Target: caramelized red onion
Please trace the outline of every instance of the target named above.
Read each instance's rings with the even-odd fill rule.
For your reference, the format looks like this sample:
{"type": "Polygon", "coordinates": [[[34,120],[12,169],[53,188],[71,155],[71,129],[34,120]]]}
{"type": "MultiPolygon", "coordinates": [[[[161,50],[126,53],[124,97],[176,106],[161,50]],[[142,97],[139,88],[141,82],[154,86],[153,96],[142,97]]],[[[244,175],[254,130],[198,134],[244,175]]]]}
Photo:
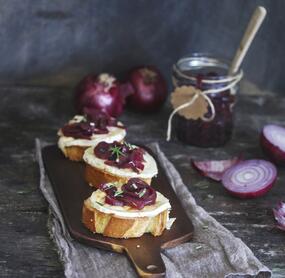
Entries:
{"type": "Polygon", "coordinates": [[[61,130],[64,136],[68,137],[72,137],[78,139],[91,139],[92,134],[106,134],[109,132],[107,128],[109,126],[113,126],[117,127],[124,128],[123,126],[119,125],[118,124],[116,119],[111,117],[107,114],[101,111],[97,110],[92,110],[84,109],[84,110],[86,117],[82,122],[68,124],[64,126],[61,130]]]}
{"type": "Polygon", "coordinates": [[[68,137],[72,137],[78,139],[91,139],[91,136],[94,134],[104,134],[108,133],[108,129],[106,128],[96,128],[95,125],[85,122],[82,123],[74,123],[65,125],[61,130],[64,136],[68,137]]]}
{"type": "Polygon", "coordinates": [[[114,166],[118,168],[125,169],[127,168],[132,170],[137,173],[144,169],[144,150],[141,148],[133,148],[130,144],[124,143],[120,143],[116,141],[112,143],[100,142],[94,149],[94,155],[99,158],[105,160],[106,165],[114,166]]]}
{"type": "Polygon", "coordinates": [[[103,184],[98,188],[106,193],[105,202],[108,204],[115,206],[129,206],[133,208],[141,210],[146,206],[154,204],[156,200],[157,195],[155,190],[142,180],[137,178],[131,178],[128,182],[121,187],[121,191],[117,189],[117,187],[110,184],[103,184]]]}
{"type": "Polygon", "coordinates": [[[92,109],[85,107],[83,110],[83,112],[89,122],[93,122],[99,128],[106,128],[107,126],[111,126],[124,128],[124,126],[123,125],[119,125],[117,119],[108,115],[108,114],[104,112],[97,109],[92,109]]]}
{"type": "Polygon", "coordinates": [[[111,156],[110,149],[110,145],[112,145],[106,142],[100,142],[94,149],[94,155],[99,158],[105,160],[109,160],[107,159],[111,156]]]}

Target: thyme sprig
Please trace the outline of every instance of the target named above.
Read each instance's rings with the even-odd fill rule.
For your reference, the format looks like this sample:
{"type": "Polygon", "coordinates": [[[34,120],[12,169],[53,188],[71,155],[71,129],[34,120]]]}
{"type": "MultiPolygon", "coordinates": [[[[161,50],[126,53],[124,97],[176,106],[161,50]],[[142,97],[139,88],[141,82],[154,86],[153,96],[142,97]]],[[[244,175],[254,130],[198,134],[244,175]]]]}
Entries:
{"type": "Polygon", "coordinates": [[[124,142],[125,146],[129,148],[131,150],[133,150],[133,146],[129,143],[128,142],[124,142]]]}
{"type": "Polygon", "coordinates": [[[114,197],[120,196],[125,192],[121,191],[117,191],[114,193],[114,197]]]}
{"type": "Polygon", "coordinates": [[[116,160],[119,160],[120,156],[125,154],[121,151],[121,147],[119,146],[113,146],[115,147],[111,147],[110,150],[112,152],[111,154],[116,156],[116,160]]]}
{"type": "Polygon", "coordinates": [[[142,198],[146,192],[146,188],[143,189],[143,190],[139,192],[138,196],[140,197],[138,198],[142,198]]]}
{"type": "Polygon", "coordinates": [[[109,183],[105,184],[106,188],[109,189],[113,187],[114,187],[116,186],[112,183],[109,183]]]}

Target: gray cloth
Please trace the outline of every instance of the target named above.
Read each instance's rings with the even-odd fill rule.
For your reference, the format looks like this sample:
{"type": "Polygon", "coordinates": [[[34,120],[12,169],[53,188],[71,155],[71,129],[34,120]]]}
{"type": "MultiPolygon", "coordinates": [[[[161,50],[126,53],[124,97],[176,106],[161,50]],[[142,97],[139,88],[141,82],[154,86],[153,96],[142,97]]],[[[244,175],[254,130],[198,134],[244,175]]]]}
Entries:
{"type": "MultiPolygon", "coordinates": [[[[173,188],[185,209],[195,228],[194,238],[192,241],[173,248],[162,251],[162,257],[166,266],[167,273],[166,277],[196,277],[200,278],[207,277],[271,277],[271,271],[258,260],[247,246],[238,238],[234,237],[232,233],[225,228],[205,211],[204,209],[196,204],[195,200],[183,182],[179,174],[173,165],[165,156],[156,142],[149,145],[157,157],[165,171],[173,188]]],[[[43,194],[50,205],[51,216],[49,220],[50,233],[57,246],[60,257],[64,263],[65,275],[72,278],[79,277],[111,277],[124,278],[135,277],[136,275],[128,260],[124,255],[101,250],[83,245],[72,239],[65,227],[64,222],[51,186],[50,182],[45,173],[41,155],[41,150],[42,146],[40,141],[36,139],[36,148],[37,158],[40,169],[40,188],[43,194]]]]}

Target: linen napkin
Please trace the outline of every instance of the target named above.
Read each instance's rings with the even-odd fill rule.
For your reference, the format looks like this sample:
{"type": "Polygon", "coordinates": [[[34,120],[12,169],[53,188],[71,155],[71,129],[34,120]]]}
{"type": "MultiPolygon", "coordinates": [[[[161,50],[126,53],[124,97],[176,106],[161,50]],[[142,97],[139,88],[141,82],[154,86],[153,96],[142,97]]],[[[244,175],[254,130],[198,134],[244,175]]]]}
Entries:
{"type": "MultiPolygon", "coordinates": [[[[271,277],[271,271],[258,260],[244,242],[235,236],[228,230],[206,212],[203,208],[196,204],[195,200],[187,188],[174,166],[166,157],[156,142],[148,145],[155,154],[165,171],[172,186],[194,226],[194,237],[192,241],[180,245],[174,248],[168,249],[162,251],[162,257],[166,267],[166,277],[173,278],[191,277],[196,278],[211,277],[225,277],[229,278],[238,277],[256,277],[260,278],[267,277],[271,277]]],[[[55,243],[58,249],[59,255],[64,265],[65,276],[71,278],[84,277],[88,278],[95,277],[112,277],[123,278],[136,277],[136,273],[125,255],[101,250],[84,245],[71,238],[66,228],[57,202],[49,180],[45,173],[42,159],[41,150],[45,144],[41,143],[39,139],[36,139],[36,155],[40,170],[40,188],[43,194],[50,206],[50,215],[48,223],[49,232],[55,243]]]]}

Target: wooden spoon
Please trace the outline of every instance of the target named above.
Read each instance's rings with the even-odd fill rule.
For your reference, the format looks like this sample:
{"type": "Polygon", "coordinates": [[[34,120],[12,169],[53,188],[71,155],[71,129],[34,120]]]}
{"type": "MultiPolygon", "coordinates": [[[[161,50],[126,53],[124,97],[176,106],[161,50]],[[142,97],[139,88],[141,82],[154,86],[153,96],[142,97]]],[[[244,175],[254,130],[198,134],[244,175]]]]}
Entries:
{"type": "Polygon", "coordinates": [[[265,8],[261,6],[258,6],[255,10],[248,24],[245,32],[233,59],[229,69],[229,75],[231,75],[237,72],[240,67],[241,63],[242,63],[247,52],[252,42],[262,23],[267,13],[265,8]]]}

